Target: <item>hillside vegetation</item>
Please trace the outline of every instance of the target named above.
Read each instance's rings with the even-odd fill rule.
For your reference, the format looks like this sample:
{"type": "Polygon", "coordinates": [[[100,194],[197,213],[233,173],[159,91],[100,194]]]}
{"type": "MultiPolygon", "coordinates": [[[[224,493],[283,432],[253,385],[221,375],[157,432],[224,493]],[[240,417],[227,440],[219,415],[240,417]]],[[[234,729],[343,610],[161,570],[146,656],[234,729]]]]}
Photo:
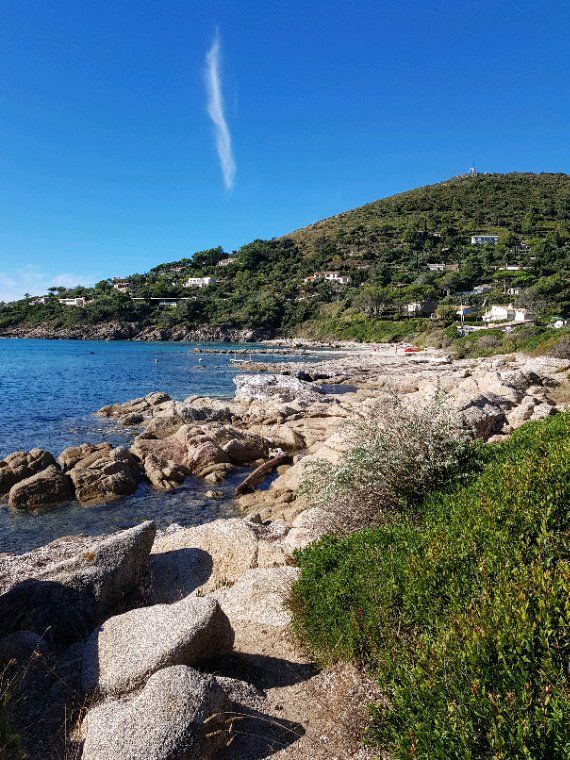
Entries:
{"type": "Polygon", "coordinates": [[[380,528],[363,530],[344,537],[328,536],[297,554],[301,572],[292,600],[297,629],[322,664],[346,659],[362,662],[375,674],[384,699],[372,706],[373,726],[367,741],[396,758],[492,758],[496,760],[569,758],[570,754],[570,714],[567,676],[570,581],[568,542],[570,490],[570,414],[564,413],[538,423],[527,423],[505,442],[479,450],[481,472],[471,466],[471,482],[459,482],[388,518],[380,528]]]}
{"type": "Polygon", "coordinates": [[[49,324],[56,328],[77,324],[96,324],[111,320],[132,321],[143,327],[182,325],[191,328],[206,324],[220,329],[247,328],[272,334],[380,340],[393,337],[415,335],[418,325],[407,319],[406,305],[417,300],[433,300],[439,307],[427,331],[441,330],[457,321],[455,311],[460,302],[474,306],[468,320],[478,321],[486,305],[514,303],[531,311],[539,323],[547,324],[552,317],[570,314],[570,176],[563,174],[484,174],[460,177],[379,200],[276,239],[255,241],[230,254],[219,248],[199,252],[178,261],[162,264],[143,274],[131,274],[129,295],[113,290],[111,279],[100,282],[94,288],[54,289],[44,305],[27,299],[0,307],[0,328],[49,324]],[[188,277],[215,276],[216,284],[199,289],[182,287],[188,277]],[[330,269],[350,278],[349,283],[304,278],[330,269]],[[59,304],[58,298],[85,295],[91,302],[81,309],[59,304]],[[492,245],[471,245],[471,234],[497,234],[498,242],[492,245]],[[183,298],[175,308],[164,308],[149,299],[166,297],[183,298]],[[430,271],[429,265],[439,264],[444,271],[430,271]],[[473,291],[479,285],[489,286],[485,292],[473,291]]]}

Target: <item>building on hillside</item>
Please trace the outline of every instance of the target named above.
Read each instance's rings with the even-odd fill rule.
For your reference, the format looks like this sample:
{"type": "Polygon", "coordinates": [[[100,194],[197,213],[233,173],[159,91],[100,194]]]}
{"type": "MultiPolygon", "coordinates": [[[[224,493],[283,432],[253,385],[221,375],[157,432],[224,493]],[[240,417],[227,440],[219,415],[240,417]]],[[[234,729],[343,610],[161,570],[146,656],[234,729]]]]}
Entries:
{"type": "Polygon", "coordinates": [[[161,308],[177,308],[180,303],[188,301],[195,301],[198,299],[195,296],[191,297],[146,297],[131,297],[131,300],[136,303],[147,303],[152,306],[157,306],[161,308]]]}
{"type": "Polygon", "coordinates": [[[184,287],[196,287],[201,288],[209,286],[215,285],[216,279],[210,276],[204,277],[189,277],[184,284],[184,287]]]}
{"type": "Polygon", "coordinates": [[[496,245],[499,240],[499,235],[481,234],[483,235],[471,235],[471,245],[496,245]]]}
{"type": "Polygon", "coordinates": [[[511,286],[506,289],[507,294],[512,295],[520,295],[523,289],[519,286],[511,286]]]}
{"type": "Polygon", "coordinates": [[[41,296],[39,296],[31,299],[30,302],[32,304],[45,304],[49,301],[49,296],[45,295],[41,296]]]}
{"type": "Polygon", "coordinates": [[[495,322],[511,322],[530,323],[534,321],[534,317],[531,312],[525,309],[514,307],[511,303],[507,306],[501,305],[492,305],[490,310],[484,313],[482,318],[484,322],[494,323],[495,322]]]}
{"type": "Polygon", "coordinates": [[[343,275],[338,271],[324,271],[320,272],[315,272],[314,274],[304,278],[303,283],[312,282],[320,280],[324,280],[341,284],[350,284],[352,280],[350,276],[343,275]]]}
{"type": "Polygon", "coordinates": [[[568,325],[568,320],[565,319],[560,316],[556,316],[552,318],[549,326],[556,329],[560,329],[568,325]]]}
{"type": "Polygon", "coordinates": [[[454,271],[458,271],[459,267],[459,263],[444,263],[443,262],[439,263],[427,264],[427,269],[430,271],[441,272],[454,271]]]}
{"type": "Polygon", "coordinates": [[[407,303],[406,308],[406,313],[410,316],[421,316],[434,314],[437,308],[437,304],[435,301],[425,300],[407,303]]]}
{"type": "Polygon", "coordinates": [[[521,271],[526,269],[526,267],[518,264],[502,264],[504,265],[494,266],[493,269],[500,271],[521,271]]]}
{"type": "Polygon", "coordinates": [[[223,259],[216,264],[217,267],[225,267],[230,265],[236,262],[236,257],[234,256],[230,256],[224,259],[223,259]]]}
{"type": "Polygon", "coordinates": [[[73,307],[79,307],[81,308],[87,305],[91,301],[83,297],[77,297],[73,298],[59,298],[58,300],[61,305],[73,307]]]}
{"type": "Polygon", "coordinates": [[[127,280],[119,279],[114,279],[113,282],[113,288],[118,291],[122,293],[129,293],[132,287],[131,283],[127,280]]]}
{"type": "Polygon", "coordinates": [[[472,291],[473,296],[474,295],[479,295],[490,292],[494,289],[493,285],[489,284],[481,284],[476,286],[475,286],[472,291]]]}

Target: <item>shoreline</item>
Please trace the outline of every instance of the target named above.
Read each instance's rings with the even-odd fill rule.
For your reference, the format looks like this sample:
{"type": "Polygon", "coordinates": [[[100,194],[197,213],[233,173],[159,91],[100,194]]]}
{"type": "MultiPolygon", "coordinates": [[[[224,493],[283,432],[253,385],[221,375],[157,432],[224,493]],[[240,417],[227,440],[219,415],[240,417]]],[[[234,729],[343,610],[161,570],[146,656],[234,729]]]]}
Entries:
{"type": "MultiPolygon", "coordinates": [[[[290,593],[299,573],[294,554],[328,533],[335,516],[297,494],[306,464],[319,459],[338,465],[348,448],[344,427],[376,420],[393,392],[413,406],[423,404],[439,388],[473,437],[499,442],[526,421],[550,416],[570,403],[569,361],[519,355],[456,361],[437,351],[406,355],[389,347],[310,361],[266,363],[261,373],[237,375],[234,398],[190,397],[179,403],[158,392],[98,411],[119,425],[127,422],[139,431],[127,455],[138,460],[155,489],[173,490],[188,474],[213,484],[226,478],[239,457],[253,464],[270,461],[277,448],[289,455],[263,487],[234,500],[242,516],[224,517],[189,528],[174,524],[160,531],[148,520],[121,531],[97,537],[66,536],[24,554],[0,554],[0,645],[16,641],[23,668],[28,666],[29,642],[43,651],[36,667],[49,666],[39,688],[23,680],[22,737],[31,760],[43,760],[54,747],[70,748],[85,760],[99,760],[97,746],[113,746],[117,758],[133,738],[116,716],[125,715],[136,724],[136,704],[151,700],[145,710],[157,714],[167,735],[177,735],[180,716],[164,707],[180,689],[182,677],[197,679],[215,706],[211,712],[241,716],[237,732],[231,723],[215,724],[216,732],[226,743],[216,758],[271,757],[275,760],[341,757],[370,760],[358,741],[367,724],[366,705],[382,698],[372,680],[354,665],[335,665],[318,670],[305,649],[291,634],[290,593]],[[344,386],[345,394],[323,394],[324,385],[344,386]],[[193,632],[196,619],[206,634],[206,643],[193,632]]],[[[76,447],[58,462],[85,497],[101,488],[108,464],[130,467],[132,459],[109,450],[80,450],[76,447]]]]}
{"type": "MultiPolygon", "coordinates": [[[[156,391],[134,400],[112,404],[90,414],[104,418],[112,438],[124,437],[125,443],[115,447],[108,443],[74,445],[61,451],[57,458],[44,451],[45,462],[39,467],[24,461],[22,476],[10,483],[9,459],[17,454],[8,455],[0,464],[0,493],[15,509],[57,508],[58,500],[69,501],[68,491],[81,504],[106,504],[127,495],[133,495],[143,483],[154,492],[188,490],[189,483],[203,483],[213,487],[232,479],[241,468],[245,474],[260,467],[263,475],[251,494],[236,492],[234,501],[227,495],[223,498],[247,513],[257,502],[266,518],[278,513],[280,519],[293,520],[299,509],[289,505],[297,502],[296,491],[304,465],[322,451],[326,455],[338,448],[333,460],[342,452],[334,441],[338,431],[347,421],[369,415],[385,398],[388,385],[412,403],[422,403],[433,387],[443,385],[456,406],[464,384],[467,397],[479,397],[482,384],[469,380],[475,371],[482,372],[494,393],[501,390],[497,367],[536,364],[548,370],[569,364],[561,360],[520,356],[453,361],[445,352],[433,349],[405,355],[403,344],[358,344],[346,341],[328,344],[273,339],[264,343],[268,356],[279,350],[296,355],[292,361],[232,360],[234,367],[247,373],[233,377],[237,387],[233,395],[196,395],[177,401],[165,393],[156,391]],[[54,476],[64,478],[61,495],[46,501],[32,489],[28,505],[25,484],[18,484],[49,466],[58,469],[54,476]],[[292,462],[266,467],[275,450],[292,458],[292,462]],[[118,477],[107,482],[104,470],[110,467],[120,470],[118,477]],[[88,477],[94,481],[84,489],[81,478],[88,477]],[[312,356],[309,362],[302,351],[312,356]],[[93,472],[96,463],[101,472],[93,472]]],[[[493,434],[499,439],[511,430],[507,412],[519,402],[510,398],[511,390],[502,388],[508,399],[499,408],[493,434]]],[[[537,405],[542,413],[550,413],[555,405],[545,393],[532,401],[531,418],[537,405]]],[[[217,348],[196,347],[195,352],[217,352],[217,348]]],[[[193,486],[197,496],[206,489],[193,486]]],[[[239,355],[250,353],[245,349],[238,349],[239,355]]],[[[53,482],[44,484],[48,492],[53,482]]]]}

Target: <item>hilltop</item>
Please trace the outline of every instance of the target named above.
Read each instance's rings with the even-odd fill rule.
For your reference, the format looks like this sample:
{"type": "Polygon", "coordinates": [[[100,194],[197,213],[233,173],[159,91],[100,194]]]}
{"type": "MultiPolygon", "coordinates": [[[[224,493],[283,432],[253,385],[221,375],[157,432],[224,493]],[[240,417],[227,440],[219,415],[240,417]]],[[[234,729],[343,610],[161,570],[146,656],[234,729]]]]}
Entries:
{"type": "Polygon", "coordinates": [[[546,324],[555,316],[566,318],[570,310],[570,175],[515,173],[466,175],[378,200],[271,240],[256,240],[229,254],[216,247],[126,278],[125,292],[118,292],[112,279],[102,281],[93,288],[55,289],[42,301],[27,299],[0,307],[0,330],[11,332],[70,332],[79,336],[111,322],[125,327],[118,337],[182,338],[187,337],[254,337],[275,335],[383,339],[416,334],[426,328],[425,317],[435,315],[428,327],[445,329],[457,321],[456,311],[460,302],[472,307],[467,319],[479,320],[487,304],[513,304],[533,315],[533,320],[546,324]],[[57,299],[79,297],[89,301],[83,308],[72,308],[57,299]],[[183,287],[189,278],[215,278],[205,287],[183,287]],[[407,304],[420,304],[410,311],[407,304]]]}

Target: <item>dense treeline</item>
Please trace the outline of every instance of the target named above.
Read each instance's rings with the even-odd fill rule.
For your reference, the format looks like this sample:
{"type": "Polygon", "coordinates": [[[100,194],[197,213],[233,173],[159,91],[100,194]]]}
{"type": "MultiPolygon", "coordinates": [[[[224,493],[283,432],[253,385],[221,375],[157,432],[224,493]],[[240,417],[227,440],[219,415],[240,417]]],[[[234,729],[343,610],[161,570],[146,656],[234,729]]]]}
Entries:
{"type": "Polygon", "coordinates": [[[0,328],[46,323],[55,327],[120,320],[167,327],[178,323],[191,327],[207,324],[222,328],[259,328],[288,335],[308,330],[316,335],[332,313],[341,313],[344,320],[399,321],[406,315],[406,304],[420,299],[437,301],[440,326],[454,322],[458,302],[475,307],[470,319],[479,319],[487,303],[512,303],[532,311],[540,322],[555,316],[567,316],[570,310],[570,176],[562,174],[494,174],[460,177],[441,183],[403,193],[333,217],[279,239],[253,241],[230,256],[218,247],[127,277],[131,285],[131,296],[114,291],[111,280],[99,282],[94,288],[55,289],[45,305],[30,299],[0,306],[0,328]],[[325,281],[304,282],[304,278],[323,270],[336,270],[352,279],[348,285],[325,281]],[[132,301],[130,296],[144,299],[167,297],[185,298],[176,309],[161,308],[151,302],[132,301]],[[215,276],[215,285],[199,289],[182,287],[188,277],[215,276]],[[80,295],[93,300],[83,309],[62,306],[56,299],[80,295]],[[471,245],[473,233],[498,235],[497,245],[471,245]],[[493,290],[482,293],[472,292],[475,286],[488,283],[493,290]],[[446,265],[445,271],[430,271],[429,264],[446,265]]]}

